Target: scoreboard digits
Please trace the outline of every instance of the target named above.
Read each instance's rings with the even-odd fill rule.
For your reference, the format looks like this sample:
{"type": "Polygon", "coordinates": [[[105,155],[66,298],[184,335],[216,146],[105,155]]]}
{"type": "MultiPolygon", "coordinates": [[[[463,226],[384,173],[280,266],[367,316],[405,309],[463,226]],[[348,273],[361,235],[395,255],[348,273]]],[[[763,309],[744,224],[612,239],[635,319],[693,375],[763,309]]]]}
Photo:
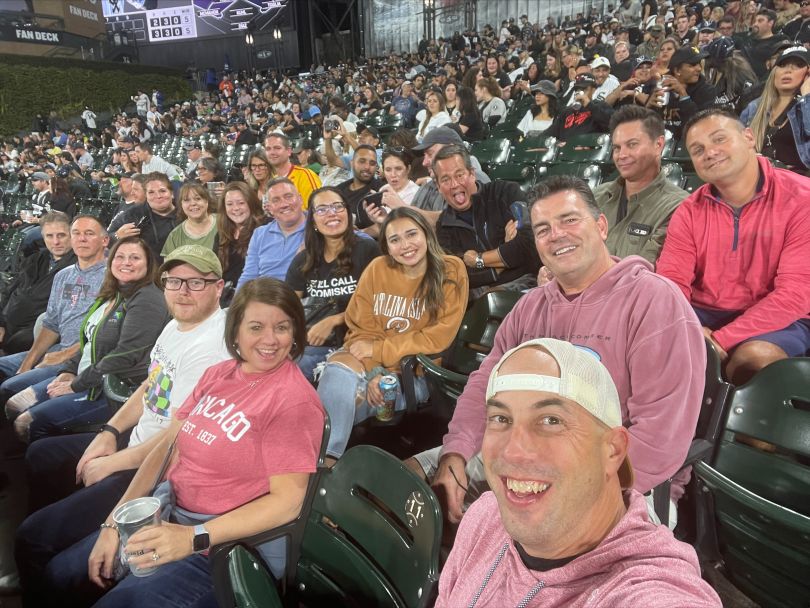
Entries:
{"type": "Polygon", "coordinates": [[[193,5],[146,11],[149,41],[166,41],[193,38],[197,36],[193,5]]]}

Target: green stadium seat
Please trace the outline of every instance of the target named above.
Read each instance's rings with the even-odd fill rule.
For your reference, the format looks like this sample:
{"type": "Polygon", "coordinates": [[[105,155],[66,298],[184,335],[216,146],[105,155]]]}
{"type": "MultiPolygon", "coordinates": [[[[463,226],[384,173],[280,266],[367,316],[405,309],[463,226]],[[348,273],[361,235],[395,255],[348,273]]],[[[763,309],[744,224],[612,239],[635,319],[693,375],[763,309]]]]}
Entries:
{"type": "Polygon", "coordinates": [[[332,468],[322,472],[306,522],[297,563],[289,564],[285,588],[281,593],[259,559],[241,544],[227,551],[227,568],[234,601],[223,604],[240,607],[273,606],[345,607],[382,606],[397,608],[418,608],[431,606],[437,592],[439,557],[442,521],[438,499],[426,484],[398,459],[376,447],[361,445],[349,449],[332,468]]]}
{"type": "Polygon", "coordinates": [[[688,192],[691,193],[704,184],[703,180],[695,173],[689,172],[683,172],[683,184],[681,187],[688,192]]]}
{"type": "Polygon", "coordinates": [[[461,393],[469,375],[478,368],[493,346],[495,335],[500,324],[522,295],[520,292],[492,291],[476,300],[465,315],[456,337],[439,365],[429,356],[420,353],[416,358],[423,370],[428,383],[431,405],[449,419],[458,397],[461,393]]]}
{"type": "Polygon", "coordinates": [[[517,182],[525,193],[532,188],[535,183],[537,175],[537,171],[535,167],[531,165],[527,165],[523,166],[515,163],[510,163],[502,165],[496,165],[490,168],[488,175],[493,180],[500,180],[517,182]]]}
{"type": "Polygon", "coordinates": [[[682,166],[676,163],[663,163],[662,168],[668,181],[679,188],[683,188],[684,175],[682,166]]]}
{"type": "Polygon", "coordinates": [[[478,159],[485,171],[492,166],[506,163],[509,158],[511,150],[511,144],[508,138],[492,138],[474,143],[471,148],[470,153],[478,159]]]}
{"type": "Polygon", "coordinates": [[[662,156],[664,162],[673,162],[681,164],[693,171],[691,158],[686,150],[684,140],[680,140],[675,142],[671,142],[665,146],[662,156]]]}
{"type": "Polygon", "coordinates": [[[610,138],[608,134],[590,133],[572,137],[566,140],[564,144],[559,143],[556,160],[559,162],[586,162],[603,164],[611,162],[611,149],[610,138]]]}
{"type": "Polygon", "coordinates": [[[810,358],[793,358],[778,361],[761,370],[746,384],[735,389],[722,426],[722,435],[710,462],[696,462],[698,516],[696,549],[702,559],[723,568],[723,574],[740,590],[762,606],[797,607],[810,605],[810,433],[810,358]],[[772,447],[768,449],[753,446],[752,438],[772,447]]]}
{"type": "Polygon", "coordinates": [[[548,163],[553,161],[557,150],[555,137],[527,137],[520,141],[514,144],[510,160],[510,164],[529,165],[535,166],[539,163],[548,163]]]}
{"type": "Polygon", "coordinates": [[[555,162],[538,167],[537,182],[541,181],[545,178],[555,175],[573,175],[586,181],[592,190],[602,182],[600,165],[587,162],[571,163],[561,162],[555,162]]]}

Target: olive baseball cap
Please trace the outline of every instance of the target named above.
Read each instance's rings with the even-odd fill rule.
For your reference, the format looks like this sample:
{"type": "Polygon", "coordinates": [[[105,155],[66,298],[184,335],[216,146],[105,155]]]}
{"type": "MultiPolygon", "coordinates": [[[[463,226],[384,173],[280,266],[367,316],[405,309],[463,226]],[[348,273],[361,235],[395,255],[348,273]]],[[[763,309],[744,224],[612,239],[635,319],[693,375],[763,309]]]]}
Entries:
{"type": "Polygon", "coordinates": [[[218,258],[211,249],[198,245],[184,245],[173,250],[165,259],[160,269],[160,273],[165,272],[178,265],[184,263],[190,265],[200,272],[204,274],[212,273],[221,278],[223,273],[221,264],[218,258]]]}

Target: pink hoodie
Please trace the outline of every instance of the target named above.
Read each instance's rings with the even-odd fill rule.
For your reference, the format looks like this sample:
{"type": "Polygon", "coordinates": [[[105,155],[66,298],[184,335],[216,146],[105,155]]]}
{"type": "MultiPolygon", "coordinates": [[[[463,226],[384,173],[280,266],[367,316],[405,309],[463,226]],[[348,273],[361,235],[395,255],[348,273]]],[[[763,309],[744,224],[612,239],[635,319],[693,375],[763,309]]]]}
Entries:
{"type": "Polygon", "coordinates": [[[641,606],[647,608],[717,608],[722,606],[719,597],[701,577],[696,555],[692,547],[675,539],[665,526],[655,525],[648,521],[646,499],[635,491],[624,494],[629,509],[615,527],[597,547],[563,566],[544,572],[530,570],[524,564],[502,524],[496,498],[492,492],[486,492],[474,503],[462,519],[455,543],[439,580],[439,597],[434,608],[456,608],[470,605],[505,545],[506,550],[478,599],[476,607],[512,608],[516,606],[551,608],[623,608],[641,606]],[[521,604],[533,590],[535,594],[525,604],[521,604]]]}
{"type": "Polygon", "coordinates": [[[810,306],[810,180],[793,172],[773,168],[767,158],[761,157],[758,164],[765,179],[757,196],[735,213],[732,207],[716,198],[707,183],[680,204],[670,221],[664,246],[657,263],[657,272],[673,280],[694,305],[701,308],[728,311],[745,311],[738,317],[712,334],[725,351],[754,336],[780,330],[801,319],[807,319],[810,306]]]}
{"type": "MultiPolygon", "coordinates": [[[[443,443],[442,453],[457,453],[468,460],[480,450],[485,426],[485,391],[490,371],[503,353],[529,339],[547,337],[566,340],[594,351],[609,371],[616,385],[621,402],[623,419],[631,435],[629,453],[635,474],[635,489],[644,494],[677,472],[684,461],[696,428],[705,380],[706,350],[700,324],[687,300],[672,282],[652,272],[652,265],[638,255],[622,259],[614,258],[617,263],[576,298],[568,301],[555,280],[531,291],[520,300],[498,330],[492,350],[478,370],[472,374],[458,402],[443,443]]],[[[672,486],[672,496],[676,501],[682,494],[689,472],[680,472],[672,486]]]]}

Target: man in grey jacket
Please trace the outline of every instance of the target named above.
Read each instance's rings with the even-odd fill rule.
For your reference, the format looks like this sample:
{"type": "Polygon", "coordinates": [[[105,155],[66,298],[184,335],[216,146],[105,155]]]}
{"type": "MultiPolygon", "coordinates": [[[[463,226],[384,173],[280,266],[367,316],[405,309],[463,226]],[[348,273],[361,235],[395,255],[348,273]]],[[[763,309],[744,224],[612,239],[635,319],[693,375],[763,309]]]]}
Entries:
{"type": "Polygon", "coordinates": [[[663,245],[669,220],[677,207],[689,194],[669,181],[661,166],[661,155],[664,144],[664,125],[660,116],[649,109],[634,105],[625,105],[613,114],[610,124],[613,160],[620,175],[616,180],[604,183],[594,190],[595,199],[600,209],[607,219],[609,230],[606,244],[611,254],[621,258],[631,255],[639,255],[654,264],[663,245]]]}

